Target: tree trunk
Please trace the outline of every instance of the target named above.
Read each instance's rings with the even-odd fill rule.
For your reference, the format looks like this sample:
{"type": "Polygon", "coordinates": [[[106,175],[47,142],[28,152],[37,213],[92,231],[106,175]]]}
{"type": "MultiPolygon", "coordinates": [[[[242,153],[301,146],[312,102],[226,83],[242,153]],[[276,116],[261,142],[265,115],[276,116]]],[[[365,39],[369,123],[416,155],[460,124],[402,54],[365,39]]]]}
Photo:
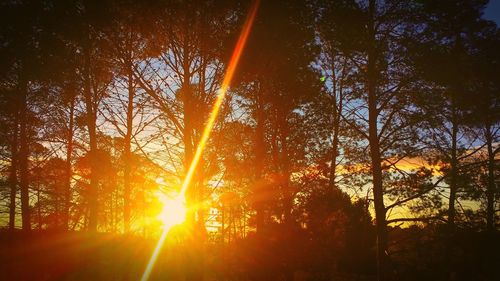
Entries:
{"type": "MultiPolygon", "coordinates": [[[[131,188],[131,166],[132,162],[131,155],[131,140],[133,124],[133,120],[134,98],[135,95],[133,81],[133,68],[131,55],[129,55],[129,61],[127,62],[128,78],[128,93],[127,116],[127,124],[126,133],[124,141],[124,208],[124,232],[126,233],[130,231],[130,218],[131,208],[130,204],[131,188]]],[[[128,52],[131,52],[130,48],[128,52]]]]}
{"type": "Polygon", "coordinates": [[[63,219],[62,226],[65,230],[69,230],[69,217],[71,202],[71,192],[72,170],[72,165],[71,163],[73,151],[73,144],[74,122],[74,116],[75,98],[76,97],[72,96],[70,102],[69,107],[70,105],[69,112],[69,121],[68,128],[66,154],[66,168],[65,166],[66,173],[66,177],[64,193],[64,202],[63,219]]]}
{"type": "Polygon", "coordinates": [[[389,272],[389,264],[387,252],[387,247],[386,210],[384,204],[384,195],[382,177],[381,157],[378,130],[378,114],[376,84],[376,66],[375,41],[374,18],[376,5],[375,0],[369,0],[369,18],[368,29],[370,42],[368,52],[367,83],[368,88],[369,140],[370,152],[372,167],[372,174],[374,202],[376,221],[377,245],[377,269],[379,281],[390,279],[389,272]]]}
{"type": "Polygon", "coordinates": [[[493,149],[493,139],[491,127],[489,124],[484,127],[485,132],[485,136],[487,144],[488,158],[488,183],[486,195],[487,195],[487,231],[491,233],[495,231],[495,211],[494,207],[495,195],[495,157],[493,149]]]}
{"type": "Polygon", "coordinates": [[[256,116],[255,144],[255,185],[254,195],[256,215],[256,229],[257,233],[262,233],[264,225],[264,200],[263,196],[265,192],[264,193],[263,178],[263,172],[265,156],[264,127],[265,117],[264,108],[264,104],[261,90],[257,89],[256,116]]]}
{"type": "Polygon", "coordinates": [[[16,205],[16,198],[18,182],[17,174],[18,152],[18,112],[14,112],[15,116],[14,124],[12,132],[11,153],[11,165],[9,173],[10,196],[9,215],[9,230],[13,231],[15,227],[16,205]]]}
{"type": "Polygon", "coordinates": [[[458,126],[456,118],[456,110],[453,100],[452,103],[452,117],[451,148],[451,158],[450,167],[451,171],[450,182],[450,191],[448,213],[448,225],[451,232],[455,226],[455,206],[457,187],[457,178],[458,174],[457,169],[458,169],[457,150],[457,140],[458,126]]]}
{"type": "Polygon", "coordinates": [[[339,127],[339,119],[335,116],[338,114],[336,108],[336,106],[334,106],[334,119],[332,139],[332,146],[331,163],[330,167],[329,184],[330,188],[332,188],[336,186],[336,173],[337,163],[339,139],[338,133],[339,127]]]}
{"type": "MultiPolygon", "coordinates": [[[[40,230],[42,229],[42,223],[41,206],[40,198],[41,192],[40,187],[38,184],[36,192],[36,196],[37,204],[36,202],[37,210],[37,229],[40,230]]],[[[56,225],[57,223],[57,216],[56,218],[56,225]]]]}
{"type": "MultiPolygon", "coordinates": [[[[329,186],[332,190],[336,185],[336,178],[337,162],[339,141],[340,119],[340,115],[342,112],[342,91],[341,84],[340,88],[337,82],[337,78],[335,75],[335,71],[333,71],[333,84],[332,88],[333,98],[333,106],[332,110],[333,120],[332,145],[331,163],[330,168],[329,182],[329,186]],[[337,91],[340,91],[339,97],[337,100],[337,91]]],[[[335,66],[332,60],[332,69],[335,69],[335,66]]]]}
{"type": "Polygon", "coordinates": [[[89,131],[90,145],[90,149],[89,153],[90,159],[90,173],[89,200],[89,207],[90,211],[89,216],[89,230],[94,232],[97,231],[98,209],[98,190],[99,184],[97,175],[97,171],[98,167],[96,158],[97,150],[96,130],[95,119],[91,117],[93,114],[87,114],[91,116],[86,117],[89,118],[87,126],[89,131]]]}
{"type": "MultiPolygon", "coordinates": [[[[192,51],[188,36],[185,36],[182,44],[183,59],[182,63],[183,77],[181,88],[181,94],[183,105],[183,117],[184,129],[183,133],[184,151],[184,163],[186,174],[191,166],[196,148],[194,132],[195,127],[194,122],[194,102],[193,90],[191,86],[191,80],[192,76],[191,69],[191,60],[190,55],[192,51]]],[[[200,231],[200,223],[199,216],[197,222],[197,214],[199,214],[195,208],[189,208],[186,220],[191,229],[189,242],[192,246],[189,252],[190,257],[188,263],[192,270],[188,271],[185,279],[188,281],[198,281],[203,279],[203,255],[200,231]]],[[[186,204],[191,207],[198,206],[199,191],[196,187],[197,179],[198,175],[195,173],[192,178],[186,191],[186,204]]],[[[184,34],[189,34],[188,25],[184,26],[184,34]]]]}
{"type": "Polygon", "coordinates": [[[22,224],[22,229],[25,231],[30,231],[31,229],[30,202],[29,204],[29,169],[28,165],[29,149],[28,133],[27,102],[27,81],[21,78],[20,81],[19,93],[20,97],[19,112],[20,133],[19,138],[20,142],[19,155],[20,182],[21,198],[22,224]]]}
{"type": "MultiPolygon", "coordinates": [[[[190,80],[190,74],[188,69],[185,74],[185,78],[183,87],[181,88],[183,101],[183,119],[184,129],[183,133],[184,151],[184,164],[186,175],[193,159],[194,151],[193,144],[192,113],[192,100],[189,82],[190,80]]],[[[187,202],[190,206],[194,206],[196,202],[195,201],[196,196],[194,188],[192,183],[190,183],[186,191],[186,198],[187,202]]],[[[195,211],[190,211],[187,219],[194,227],[195,223],[195,211]]],[[[193,183],[194,176],[191,181],[193,183]]]]}
{"type": "Polygon", "coordinates": [[[87,38],[87,43],[85,47],[84,92],[84,96],[86,107],[86,120],[89,137],[90,148],[89,152],[90,164],[90,182],[88,194],[89,196],[88,200],[89,204],[89,218],[88,227],[89,231],[95,232],[97,231],[98,209],[98,188],[99,186],[97,174],[98,165],[96,157],[97,151],[96,119],[97,115],[96,110],[96,101],[91,89],[91,75],[90,42],[90,38],[87,38]]]}
{"type": "Polygon", "coordinates": [[[290,164],[288,148],[288,142],[289,128],[286,115],[284,110],[278,109],[277,113],[278,115],[280,136],[281,148],[281,158],[280,156],[282,179],[282,183],[284,195],[284,217],[285,223],[290,227],[293,223],[292,215],[294,192],[290,184],[290,164]]]}

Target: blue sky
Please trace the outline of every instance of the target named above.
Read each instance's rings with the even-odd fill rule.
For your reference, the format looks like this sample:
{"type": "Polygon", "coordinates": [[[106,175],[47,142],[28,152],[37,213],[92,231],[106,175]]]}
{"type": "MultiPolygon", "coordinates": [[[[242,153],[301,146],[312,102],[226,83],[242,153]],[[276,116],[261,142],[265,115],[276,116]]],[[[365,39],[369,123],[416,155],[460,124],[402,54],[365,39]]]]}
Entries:
{"type": "Polygon", "coordinates": [[[495,21],[497,24],[497,26],[500,26],[500,0],[490,0],[485,10],[484,11],[483,18],[495,21]]]}

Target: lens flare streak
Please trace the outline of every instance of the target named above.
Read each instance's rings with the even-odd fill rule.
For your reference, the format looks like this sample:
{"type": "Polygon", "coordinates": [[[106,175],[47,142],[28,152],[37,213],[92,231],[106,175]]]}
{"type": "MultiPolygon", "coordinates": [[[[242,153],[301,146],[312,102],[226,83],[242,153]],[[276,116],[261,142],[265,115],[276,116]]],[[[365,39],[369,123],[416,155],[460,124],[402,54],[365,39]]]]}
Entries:
{"type": "Polygon", "coordinates": [[[255,1],[251,9],[234,50],[227,69],[220,89],[219,90],[217,97],[204,129],[203,133],[188,171],[184,180],[180,194],[185,194],[192,178],[205,146],[210,134],[227,91],[235,71],[238,62],[247,39],[256,14],[259,1],[255,1]]]}
{"type": "MultiPolygon", "coordinates": [[[[204,128],[203,133],[197,147],[191,163],[185,177],[177,199],[171,201],[176,203],[175,210],[186,209],[184,198],[189,185],[194,174],[197,166],[210,135],[212,129],[217,118],[218,114],[235,71],[237,65],[248,37],[256,15],[260,0],[254,0],[250,9],[230,60],[220,89],[217,96],[211,112],[204,128]]],[[[149,277],[169,232],[172,227],[176,224],[180,224],[185,219],[182,216],[182,221],[177,217],[166,221],[162,233],[144,272],[141,281],[146,281],[149,277]]],[[[167,206],[165,206],[165,211],[171,209],[167,206]]],[[[169,204],[169,202],[165,202],[165,204],[169,204]]]]}

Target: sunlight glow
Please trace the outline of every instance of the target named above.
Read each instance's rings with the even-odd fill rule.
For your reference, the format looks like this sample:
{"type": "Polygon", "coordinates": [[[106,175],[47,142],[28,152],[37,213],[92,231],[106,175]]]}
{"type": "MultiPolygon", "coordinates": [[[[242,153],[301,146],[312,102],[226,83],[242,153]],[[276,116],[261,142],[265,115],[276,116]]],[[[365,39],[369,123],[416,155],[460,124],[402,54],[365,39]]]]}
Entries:
{"type": "Polygon", "coordinates": [[[187,210],[185,203],[185,199],[184,196],[179,196],[174,198],[170,198],[166,196],[159,192],[158,197],[161,202],[162,202],[163,206],[162,212],[156,217],[164,224],[164,228],[170,228],[185,221],[187,210]]]}
{"type": "Polygon", "coordinates": [[[161,185],[165,185],[165,183],[164,178],[160,177],[159,177],[155,179],[156,184],[161,185]]]}
{"type": "Polygon", "coordinates": [[[140,281],[146,281],[149,277],[170,229],[177,224],[184,222],[186,213],[185,199],[185,195],[207,142],[221,106],[234,74],[237,65],[248,37],[256,15],[260,0],[255,0],[252,5],[247,17],[228,65],[221,87],[218,92],[212,111],[211,111],[200,140],[197,147],[193,158],[183,182],[181,190],[176,199],[166,200],[161,216],[164,223],[165,223],[163,231],[140,281]]]}

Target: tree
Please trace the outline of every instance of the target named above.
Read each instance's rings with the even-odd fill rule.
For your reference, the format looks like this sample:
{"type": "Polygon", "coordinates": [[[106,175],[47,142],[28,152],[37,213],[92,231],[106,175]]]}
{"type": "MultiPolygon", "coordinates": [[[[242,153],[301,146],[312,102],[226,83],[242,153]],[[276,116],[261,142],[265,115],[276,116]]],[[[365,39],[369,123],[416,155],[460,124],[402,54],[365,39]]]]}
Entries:
{"type": "Polygon", "coordinates": [[[124,232],[130,232],[131,214],[131,195],[133,190],[131,182],[133,161],[131,146],[132,141],[148,124],[152,122],[151,118],[144,120],[144,111],[145,103],[149,101],[141,95],[136,92],[137,84],[134,77],[135,70],[137,67],[137,61],[143,58],[145,43],[148,33],[144,31],[148,22],[143,18],[147,10],[147,6],[127,1],[117,1],[112,7],[113,22],[105,33],[107,44],[111,50],[109,50],[113,57],[113,63],[117,72],[115,75],[122,79],[115,82],[115,91],[110,99],[104,101],[104,106],[109,115],[105,117],[116,129],[123,138],[123,209],[124,232]],[[141,124],[133,124],[138,117],[140,117],[141,124]],[[121,112],[125,112],[125,118],[120,117],[121,112]],[[123,92],[127,93],[125,96],[123,92]]]}
{"type": "MultiPolygon", "coordinates": [[[[168,134],[170,139],[161,142],[169,153],[164,159],[171,158],[171,165],[176,165],[180,162],[183,170],[187,171],[202,133],[205,121],[221,83],[224,70],[225,47],[229,34],[223,30],[232,30],[232,23],[235,19],[230,16],[233,11],[230,4],[224,2],[216,3],[211,1],[202,3],[195,1],[189,1],[180,6],[172,2],[172,6],[160,7],[161,16],[158,22],[158,32],[150,41],[146,51],[149,56],[144,61],[140,68],[136,69],[135,76],[138,84],[151,98],[155,102],[155,106],[163,115],[160,120],[165,122],[160,134],[168,134]],[[180,159],[171,155],[179,155],[178,143],[182,143],[180,149],[183,155],[180,159]]],[[[205,195],[202,183],[208,178],[202,173],[197,173],[188,189],[186,196],[189,205],[196,206],[205,195]]],[[[195,223],[195,213],[198,213],[198,225],[202,231],[204,218],[202,208],[192,212],[189,216],[190,223],[195,223]]],[[[198,171],[208,170],[202,167],[209,164],[202,160],[198,171]]],[[[175,171],[182,171],[174,166],[175,171]]]]}
{"type": "Polygon", "coordinates": [[[450,165],[446,175],[449,187],[449,195],[447,216],[450,229],[455,227],[457,193],[460,185],[460,161],[471,155],[470,151],[476,151],[466,146],[474,141],[463,141],[463,137],[474,138],[470,129],[466,124],[466,118],[463,104],[467,95],[467,82],[471,76],[471,43],[486,23],[480,19],[481,11],[485,6],[485,1],[480,0],[476,1],[443,1],[439,3],[428,1],[423,1],[421,6],[424,20],[422,32],[419,36],[421,44],[414,50],[416,66],[430,83],[434,83],[440,99],[425,105],[427,114],[442,116],[441,123],[431,127],[438,129],[431,138],[435,140],[434,146],[444,157],[444,162],[450,165]],[[428,111],[432,106],[434,110],[428,111]],[[423,50],[428,52],[423,54],[423,50]]]}
{"type": "Polygon", "coordinates": [[[239,68],[240,95],[244,98],[245,105],[255,126],[254,139],[254,191],[257,227],[258,233],[264,226],[265,219],[264,208],[268,194],[279,194],[281,207],[275,206],[276,215],[289,225],[293,224],[292,215],[293,201],[296,191],[291,182],[291,175],[303,154],[304,140],[299,140],[303,116],[297,112],[318,91],[317,73],[309,66],[317,54],[317,47],[314,42],[313,16],[306,1],[299,1],[292,3],[279,1],[271,3],[262,3],[239,68]],[[273,184],[275,190],[264,190],[272,187],[264,184],[266,175],[274,172],[280,176],[273,184]]]}
{"type": "Polygon", "coordinates": [[[498,56],[498,52],[495,51],[500,45],[499,29],[495,26],[486,26],[473,42],[474,47],[471,79],[467,84],[468,91],[467,96],[479,96],[469,103],[465,108],[468,119],[467,125],[472,125],[481,131],[481,139],[486,147],[486,159],[485,164],[480,166],[486,166],[487,176],[485,192],[486,202],[486,228],[488,232],[493,232],[496,228],[496,207],[495,207],[498,191],[496,187],[496,180],[498,176],[495,171],[498,171],[496,157],[499,150],[495,145],[498,141],[500,129],[499,125],[500,117],[498,112],[500,112],[499,95],[500,86],[496,78],[496,74],[500,61],[498,56]]]}
{"type": "MultiPolygon", "coordinates": [[[[397,167],[401,161],[417,153],[421,148],[414,143],[418,140],[418,130],[416,126],[422,118],[414,106],[413,95],[414,77],[407,53],[406,41],[413,36],[417,30],[414,15],[415,3],[406,4],[396,1],[369,1],[341,1],[328,3],[320,13],[319,25],[323,27],[323,37],[330,47],[328,56],[340,55],[348,60],[353,79],[352,92],[349,104],[344,104],[345,112],[342,119],[366,141],[358,143],[369,148],[369,167],[372,179],[372,187],[377,238],[378,274],[379,281],[390,277],[387,224],[398,222],[402,218],[387,220],[391,209],[415,199],[424,194],[414,191],[407,199],[399,198],[410,194],[400,193],[401,189],[390,188],[397,176],[408,177],[407,173],[397,167]],[[393,193],[399,193],[388,206],[384,201],[393,193]]],[[[339,69],[332,69],[336,74],[339,69]]]]}
{"type": "Polygon", "coordinates": [[[305,230],[308,238],[316,248],[312,263],[314,268],[325,268],[318,271],[316,278],[324,280],[332,279],[339,272],[369,272],[375,269],[374,249],[375,245],[375,233],[368,210],[366,201],[362,199],[353,202],[350,196],[339,188],[331,188],[329,177],[323,177],[321,173],[307,173],[301,176],[301,188],[298,196],[297,213],[299,222],[305,225],[305,230]]]}
{"type": "Polygon", "coordinates": [[[14,231],[16,218],[16,199],[18,188],[18,170],[17,166],[18,142],[18,131],[17,110],[15,110],[14,95],[8,85],[4,84],[7,81],[2,81],[2,85],[0,117],[2,121],[1,132],[2,138],[1,148],[2,146],[2,156],[9,159],[8,174],[6,183],[9,188],[9,229],[14,231]]]}
{"type": "MultiPolygon", "coordinates": [[[[5,63],[2,69],[3,84],[13,96],[12,108],[14,109],[13,144],[12,156],[13,156],[11,177],[12,189],[18,181],[21,195],[21,206],[22,228],[27,231],[31,230],[30,201],[30,147],[37,132],[33,124],[36,119],[33,115],[38,94],[43,91],[42,86],[47,77],[43,71],[46,64],[45,60],[50,53],[49,44],[51,37],[47,23],[48,10],[46,4],[37,1],[15,2],[10,1],[2,4],[2,34],[0,35],[5,43],[2,46],[2,57],[5,63]],[[14,176],[14,169],[18,169],[18,178],[14,176]],[[26,15],[28,20],[21,19],[26,15]]],[[[10,201],[14,202],[14,190],[12,190],[10,201]]]]}
{"type": "Polygon", "coordinates": [[[99,182],[97,174],[99,167],[98,158],[97,121],[99,106],[102,99],[107,92],[109,83],[112,78],[109,62],[109,53],[105,52],[102,34],[104,26],[108,23],[109,7],[107,2],[100,4],[95,3],[91,1],[76,1],[68,3],[58,2],[54,4],[55,14],[59,13],[60,17],[70,23],[70,27],[62,30],[61,34],[69,46],[75,46],[79,62],[78,69],[79,77],[83,88],[82,95],[85,106],[86,124],[89,141],[89,149],[91,173],[89,184],[89,191],[88,196],[90,212],[89,223],[88,227],[90,231],[97,231],[98,223],[98,198],[99,182]]]}

